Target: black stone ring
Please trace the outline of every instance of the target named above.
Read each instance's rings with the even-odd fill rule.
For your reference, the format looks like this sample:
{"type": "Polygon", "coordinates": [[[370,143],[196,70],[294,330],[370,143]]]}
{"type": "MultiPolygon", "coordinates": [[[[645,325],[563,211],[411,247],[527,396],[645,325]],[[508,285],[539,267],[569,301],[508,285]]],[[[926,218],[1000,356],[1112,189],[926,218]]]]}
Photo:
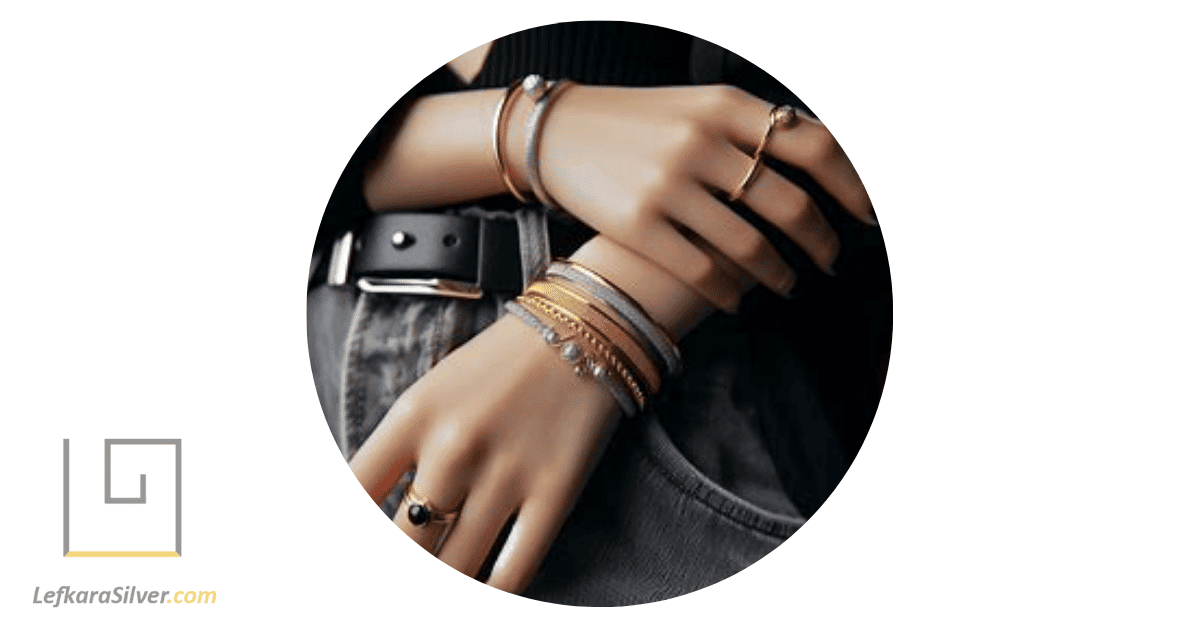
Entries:
{"type": "Polygon", "coordinates": [[[416,487],[414,483],[410,483],[400,504],[400,508],[405,510],[408,519],[411,524],[419,528],[424,527],[431,523],[441,523],[445,524],[453,522],[458,517],[459,511],[445,511],[435,508],[427,497],[416,487]]]}

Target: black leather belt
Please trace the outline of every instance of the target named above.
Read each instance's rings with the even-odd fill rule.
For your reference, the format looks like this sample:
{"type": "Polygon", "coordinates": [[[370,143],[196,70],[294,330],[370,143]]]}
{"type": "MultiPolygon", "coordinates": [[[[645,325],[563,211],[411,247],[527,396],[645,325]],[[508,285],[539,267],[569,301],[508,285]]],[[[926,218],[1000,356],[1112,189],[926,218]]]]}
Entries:
{"type": "Polygon", "coordinates": [[[448,215],[399,212],[375,215],[356,236],[347,234],[335,243],[329,270],[330,284],[345,283],[347,273],[353,277],[358,288],[368,292],[427,295],[460,298],[481,298],[484,292],[520,292],[523,287],[520,246],[516,220],[505,217],[490,219],[448,215]]]}

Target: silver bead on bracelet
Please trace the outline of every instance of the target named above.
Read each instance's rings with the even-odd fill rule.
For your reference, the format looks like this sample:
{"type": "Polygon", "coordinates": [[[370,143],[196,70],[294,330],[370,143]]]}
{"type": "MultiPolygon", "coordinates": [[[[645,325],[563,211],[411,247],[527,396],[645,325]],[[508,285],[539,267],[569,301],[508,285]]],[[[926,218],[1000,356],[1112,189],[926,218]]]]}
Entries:
{"type": "Polygon", "coordinates": [[[532,328],[551,347],[557,349],[560,356],[574,367],[579,374],[588,373],[603,386],[616,401],[625,417],[631,418],[637,415],[638,411],[636,403],[622,387],[612,379],[612,374],[601,364],[592,364],[582,368],[579,362],[583,352],[579,345],[572,341],[559,346],[563,341],[552,328],[546,325],[523,306],[515,301],[505,302],[505,309],[532,328]]]}
{"type": "Polygon", "coordinates": [[[573,264],[557,261],[548,266],[547,275],[556,276],[579,286],[602,301],[619,314],[643,343],[653,348],[655,360],[664,373],[670,376],[677,376],[682,370],[682,360],[677,346],[671,339],[642,309],[638,304],[610,287],[602,278],[573,264]]]}
{"type": "Polygon", "coordinates": [[[544,118],[557,94],[574,83],[568,80],[548,82],[539,75],[531,74],[526,77],[522,84],[525,94],[534,101],[534,107],[527,120],[526,135],[525,157],[530,186],[537,199],[545,206],[552,209],[559,208],[544,186],[541,178],[539,162],[540,141],[544,118]]]}

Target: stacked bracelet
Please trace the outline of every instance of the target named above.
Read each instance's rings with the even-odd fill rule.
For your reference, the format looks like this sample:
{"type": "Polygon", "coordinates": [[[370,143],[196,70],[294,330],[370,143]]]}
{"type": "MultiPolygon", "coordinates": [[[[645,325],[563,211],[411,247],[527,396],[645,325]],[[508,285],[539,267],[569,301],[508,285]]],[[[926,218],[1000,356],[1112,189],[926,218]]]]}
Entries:
{"type": "Polygon", "coordinates": [[[565,326],[557,321],[546,321],[547,315],[538,316],[539,307],[522,305],[523,298],[519,297],[514,301],[504,304],[506,310],[534,329],[545,343],[558,350],[563,359],[574,365],[577,375],[591,375],[613,396],[625,417],[635,417],[644,405],[644,399],[639,404],[620,381],[615,381],[612,372],[597,355],[587,352],[582,343],[575,342],[577,334],[575,330],[568,329],[565,334],[559,329],[565,326]]]}
{"type": "Polygon", "coordinates": [[[519,95],[523,94],[534,102],[534,106],[526,121],[525,130],[525,161],[531,190],[538,201],[548,208],[557,209],[558,205],[549,194],[541,180],[539,159],[540,141],[544,119],[555,97],[574,82],[568,80],[547,81],[538,74],[530,74],[510,85],[497,105],[493,118],[492,141],[495,162],[501,179],[508,191],[521,203],[529,204],[532,200],[517,187],[507,161],[507,132],[511,110],[519,95]]]}
{"type": "Polygon", "coordinates": [[[660,372],[646,348],[619,323],[612,318],[611,313],[597,303],[595,298],[582,293],[577,287],[559,284],[551,280],[540,280],[530,284],[525,294],[541,297],[550,301],[576,318],[586,321],[600,337],[612,345],[612,351],[633,375],[641,389],[654,393],[660,389],[662,382],[660,372]]]}
{"type": "Polygon", "coordinates": [[[579,375],[591,375],[607,389],[617,401],[626,416],[633,416],[645,408],[649,398],[661,389],[665,375],[678,372],[681,367],[678,350],[668,335],[651,320],[637,303],[596,273],[574,263],[559,261],[550,266],[554,272],[530,284],[524,293],[506,305],[508,310],[534,329],[571,364],[579,375]]]}
{"type": "Polygon", "coordinates": [[[552,278],[557,277],[576,285],[597,298],[619,315],[619,320],[625,323],[626,329],[632,333],[642,344],[651,348],[653,357],[661,370],[668,376],[675,377],[682,371],[682,362],[678,348],[668,333],[658,325],[653,320],[636,301],[598,274],[574,262],[560,260],[551,264],[546,275],[552,278]]]}

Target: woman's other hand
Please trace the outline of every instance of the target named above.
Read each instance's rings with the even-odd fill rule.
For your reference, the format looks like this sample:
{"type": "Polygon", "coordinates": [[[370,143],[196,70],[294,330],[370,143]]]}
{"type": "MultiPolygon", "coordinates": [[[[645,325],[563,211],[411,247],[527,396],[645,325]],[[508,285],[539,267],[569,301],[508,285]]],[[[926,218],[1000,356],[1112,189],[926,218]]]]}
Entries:
{"type": "MultiPolygon", "coordinates": [[[[738,269],[781,294],[789,293],[796,276],[760,232],[729,208],[726,201],[754,164],[751,156],[766,131],[772,105],[732,86],[653,88],[578,86],[564,90],[548,113],[541,141],[539,164],[545,188],[564,209],[593,228],[663,267],[719,308],[734,310],[742,292],[737,278],[705,251],[712,249],[734,263],[738,269]]],[[[766,148],[766,154],[804,170],[858,219],[874,224],[871,203],[861,181],[840,146],[820,121],[803,116],[791,126],[777,125],[766,148]]],[[[742,195],[741,202],[780,229],[812,258],[816,265],[829,271],[839,252],[838,237],[806,191],[764,165],[742,195]]],[[[512,160],[520,175],[521,158],[512,160]]]]}
{"type": "MultiPolygon", "coordinates": [[[[515,515],[515,523],[486,583],[517,594],[525,589],[558,532],[620,419],[617,404],[603,387],[589,377],[580,377],[535,331],[508,314],[445,358],[401,395],[349,464],[358,479],[376,502],[382,500],[408,470],[417,470],[414,481],[424,496],[440,509],[463,509],[437,556],[464,574],[476,576],[507,522],[515,515]]],[[[682,338],[711,311],[706,301],[668,272],[609,239],[597,235],[571,257],[626,291],[671,335],[682,338]]],[[[426,549],[433,551],[441,536],[439,526],[415,527],[399,512],[395,523],[426,549]]]]}
{"type": "Polygon", "coordinates": [[[383,499],[406,472],[416,469],[414,484],[439,510],[462,510],[439,549],[443,527],[433,522],[422,528],[411,524],[403,507],[394,519],[398,527],[445,563],[475,578],[510,518],[516,520],[486,582],[502,590],[520,594],[528,584],[563,523],[618,422],[618,406],[603,387],[589,377],[581,377],[530,328],[509,314],[446,357],[401,396],[349,464],[358,479],[377,503],[383,499]]]}

